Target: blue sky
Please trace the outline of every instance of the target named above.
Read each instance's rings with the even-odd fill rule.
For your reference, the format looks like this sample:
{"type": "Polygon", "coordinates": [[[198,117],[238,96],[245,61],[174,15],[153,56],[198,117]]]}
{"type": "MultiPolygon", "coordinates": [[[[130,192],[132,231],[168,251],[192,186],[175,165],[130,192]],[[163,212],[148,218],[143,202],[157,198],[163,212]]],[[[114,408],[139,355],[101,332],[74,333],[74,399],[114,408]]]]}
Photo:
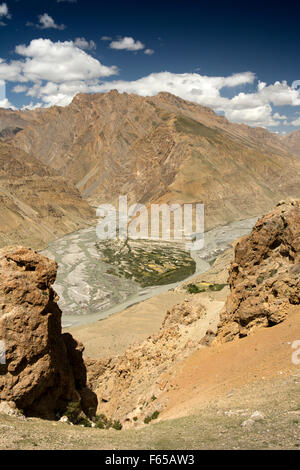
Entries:
{"type": "Polygon", "coordinates": [[[0,107],[31,108],[36,106],[67,105],[78,92],[105,92],[113,88],[146,96],[155,94],[160,91],[168,91],[189,100],[210,107],[220,114],[224,114],[230,121],[265,127],[274,132],[289,132],[300,128],[300,88],[292,84],[300,78],[300,41],[299,37],[300,11],[295,1],[277,2],[218,2],[153,0],[149,3],[132,1],[66,0],[8,0],[0,2],[0,107]],[[6,82],[6,97],[2,96],[6,82]]]}

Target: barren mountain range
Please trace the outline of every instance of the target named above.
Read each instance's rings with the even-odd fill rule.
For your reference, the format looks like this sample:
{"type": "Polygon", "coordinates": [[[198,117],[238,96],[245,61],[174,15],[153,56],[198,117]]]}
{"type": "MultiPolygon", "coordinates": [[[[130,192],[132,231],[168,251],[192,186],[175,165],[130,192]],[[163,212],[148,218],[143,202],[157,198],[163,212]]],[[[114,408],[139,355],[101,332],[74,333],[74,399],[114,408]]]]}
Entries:
{"type": "Polygon", "coordinates": [[[282,142],[294,153],[298,155],[300,155],[300,131],[299,129],[285,136],[281,137],[282,142]]]}
{"type": "Polygon", "coordinates": [[[92,95],[78,94],[69,106],[27,111],[0,110],[1,172],[1,210],[6,222],[2,224],[1,245],[18,241],[19,236],[32,241],[32,245],[39,245],[58,235],[75,230],[94,217],[94,212],[88,205],[96,206],[102,202],[115,202],[119,195],[128,195],[130,201],[143,203],[160,202],[175,203],[204,202],[206,212],[206,229],[238,219],[256,216],[269,209],[281,199],[288,197],[300,197],[300,137],[299,130],[283,138],[264,129],[229,123],[224,117],[216,115],[212,110],[181,99],[168,93],[161,93],[153,97],[143,97],[126,93],[120,94],[115,90],[108,93],[92,95]],[[5,161],[13,158],[18,164],[8,165],[5,161]],[[21,163],[27,170],[15,171],[21,163]]]}
{"type": "MultiPolygon", "coordinates": [[[[259,215],[276,205],[272,212],[259,218],[251,233],[235,241],[213,264],[209,270],[168,291],[164,301],[158,295],[151,305],[139,300],[114,316],[77,330],[80,342],[74,339],[71,331],[63,332],[58,297],[52,286],[57,274],[57,264],[27,247],[13,246],[0,249],[0,306],[0,337],[5,346],[5,361],[0,364],[0,425],[5,431],[0,446],[19,445],[40,447],[44,444],[36,436],[50,435],[42,418],[54,420],[55,445],[67,447],[72,439],[68,426],[73,423],[82,432],[83,448],[93,446],[84,427],[95,433],[96,447],[103,446],[104,431],[109,429],[131,431],[145,445],[141,434],[150,423],[157,421],[155,429],[171,418],[172,429],[168,433],[173,447],[178,425],[181,442],[183,433],[188,433],[188,445],[195,429],[206,429],[210,422],[215,433],[211,439],[215,447],[227,435],[231,445],[279,447],[277,441],[294,448],[299,447],[297,388],[299,372],[291,357],[299,330],[300,202],[294,199],[284,202],[279,200],[300,196],[300,176],[299,131],[282,138],[265,130],[230,123],[210,110],[165,93],[146,98],[113,92],[101,95],[78,95],[69,106],[23,112],[0,110],[0,246],[16,243],[37,248],[44,246],[52,239],[95,223],[95,207],[102,202],[116,202],[119,195],[127,194],[132,202],[205,203],[207,229],[236,220],[259,215]],[[192,432],[178,421],[180,417],[194,420],[192,432]],[[26,426],[22,439],[16,440],[15,433],[23,420],[26,426]],[[223,410],[222,401],[232,397],[234,406],[223,410]],[[206,422],[195,415],[202,409],[210,415],[206,422]],[[272,389],[272,403],[264,394],[267,385],[272,389]],[[163,320],[160,329],[153,326],[159,317],[163,320]],[[252,429],[256,445],[247,440],[252,429]],[[260,395],[269,400],[265,405],[256,398],[260,395]],[[38,424],[40,430],[34,434],[31,427],[38,424]],[[211,406],[215,408],[216,419],[212,420],[211,406]],[[163,311],[164,302],[170,303],[167,312],[163,311]],[[118,347],[117,355],[108,353],[118,347]],[[244,395],[249,386],[251,397],[244,395]]],[[[72,252],[81,270],[79,251],[62,248],[65,259],[72,252]]],[[[84,291],[81,286],[73,275],[72,288],[84,291]]],[[[202,435],[195,440],[195,447],[204,442],[202,435]]],[[[222,240],[226,239],[226,228],[221,226],[222,240]]],[[[162,440],[150,447],[166,447],[162,440]]],[[[120,448],[113,439],[109,448],[120,448]]],[[[117,250],[105,251],[107,259],[117,250]]]]}
{"type": "Polygon", "coordinates": [[[30,155],[5,143],[0,142],[0,221],[1,225],[0,238],[0,247],[14,243],[26,244],[34,248],[39,248],[52,239],[86,226],[87,221],[93,217],[94,213],[86,201],[82,199],[76,187],[58,174],[58,172],[46,166],[30,155]]]}

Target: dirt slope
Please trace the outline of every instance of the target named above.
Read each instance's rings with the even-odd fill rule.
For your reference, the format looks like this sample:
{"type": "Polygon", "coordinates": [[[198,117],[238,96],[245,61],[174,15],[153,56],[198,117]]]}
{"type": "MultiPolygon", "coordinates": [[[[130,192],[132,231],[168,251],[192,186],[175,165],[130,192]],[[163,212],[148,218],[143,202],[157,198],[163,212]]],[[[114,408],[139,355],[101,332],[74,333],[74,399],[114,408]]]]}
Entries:
{"type": "MultiPolygon", "coordinates": [[[[229,343],[214,346],[197,351],[176,367],[176,373],[170,380],[168,384],[168,390],[160,399],[167,402],[166,408],[161,415],[161,419],[172,418],[193,414],[200,407],[209,403],[217,398],[224,397],[234,389],[253,384],[255,390],[255,383],[260,384],[264,380],[274,380],[282,376],[287,377],[293,374],[300,374],[300,367],[292,363],[292,354],[295,350],[292,347],[293,342],[300,339],[300,308],[297,306],[290,309],[288,320],[270,328],[264,328],[245,338],[229,343]]],[[[256,401],[259,397],[254,394],[250,398],[250,402],[254,408],[256,401]]]]}
{"type": "Polygon", "coordinates": [[[138,428],[120,431],[91,429],[60,423],[43,421],[36,419],[23,419],[0,415],[0,449],[109,449],[113,450],[124,449],[278,449],[300,449],[300,403],[299,398],[300,368],[291,363],[291,347],[288,343],[296,338],[300,339],[299,311],[291,315],[289,321],[268,329],[261,330],[252,336],[232,343],[222,344],[217,350],[207,349],[197,352],[180,367],[167,392],[168,404],[167,410],[156,421],[138,428]],[[241,426],[257,410],[265,417],[251,426],[241,426]],[[245,366],[245,361],[249,361],[249,370],[245,366]],[[203,362],[205,369],[200,368],[203,362]]]}

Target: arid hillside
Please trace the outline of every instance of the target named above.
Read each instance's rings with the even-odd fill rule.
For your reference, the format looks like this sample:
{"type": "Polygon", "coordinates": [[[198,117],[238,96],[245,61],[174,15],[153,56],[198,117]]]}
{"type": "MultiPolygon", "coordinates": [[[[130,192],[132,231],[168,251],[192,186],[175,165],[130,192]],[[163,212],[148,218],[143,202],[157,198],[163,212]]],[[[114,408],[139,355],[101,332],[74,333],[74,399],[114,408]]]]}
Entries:
{"type": "Polygon", "coordinates": [[[300,155],[300,130],[297,130],[293,132],[283,137],[282,136],[282,141],[290,150],[292,152],[298,155],[300,155]]]}
{"type": "MultiPolygon", "coordinates": [[[[3,248],[0,253],[2,286],[1,293],[0,339],[6,343],[6,363],[0,366],[0,428],[0,448],[147,448],[151,449],[194,448],[273,448],[296,448],[300,445],[299,422],[299,357],[298,340],[300,331],[298,274],[299,268],[299,239],[300,201],[280,202],[273,211],[260,219],[249,235],[239,239],[235,245],[234,259],[229,268],[230,293],[224,306],[225,284],[211,284],[214,275],[218,275],[220,281],[233,254],[222,255],[202,279],[195,279],[194,287],[209,284],[210,288],[190,295],[184,301],[170,308],[165,315],[160,329],[140,343],[133,343],[117,356],[92,358],[82,357],[83,346],[69,334],[61,332],[61,312],[56,303],[57,297],[52,287],[58,266],[45,257],[23,247],[3,248]],[[251,276],[253,266],[257,268],[258,278],[251,276]],[[44,417],[52,418],[52,422],[42,421],[44,417]],[[232,334],[230,338],[226,333],[229,327],[232,334]]],[[[96,338],[101,324],[93,329],[96,338]]],[[[106,348],[99,335],[100,348],[106,348]]],[[[138,306],[145,315],[144,304],[138,306]]],[[[127,326],[133,323],[129,316],[127,326]]]]}
{"type": "MultiPolygon", "coordinates": [[[[170,407],[169,391],[173,393],[182,406],[179,396],[183,395],[188,383],[192,384],[185,398],[186,403],[193,396],[195,409],[200,403],[196,396],[202,395],[211,381],[216,389],[231,386],[237,381],[244,385],[268,375],[275,376],[282,370],[291,366],[292,342],[298,339],[299,327],[299,241],[300,201],[293,200],[280,203],[275,209],[258,220],[251,233],[236,242],[234,259],[229,268],[229,282],[230,292],[225,303],[213,297],[211,293],[224,289],[225,285],[201,281],[191,285],[198,288],[192,296],[168,311],[158,332],[150,336],[140,344],[133,344],[122,354],[108,358],[101,357],[97,360],[87,360],[89,384],[98,397],[98,412],[119,420],[128,428],[144,422],[155,413],[164,414],[170,407]],[[178,373],[186,376],[177,391],[170,384],[178,373]],[[278,349],[280,339],[276,339],[277,332],[283,338],[274,364],[265,365],[278,349]],[[192,367],[198,373],[193,376],[189,363],[196,354],[197,360],[192,367]],[[265,328],[273,333],[257,333],[258,328],[265,328]],[[264,373],[256,374],[254,370],[259,364],[264,373]],[[221,344],[233,341],[236,345],[227,347],[221,344]],[[190,391],[197,382],[197,395],[190,391]],[[255,332],[259,340],[251,338],[255,332]],[[204,284],[210,285],[205,293],[204,284]],[[220,349],[225,356],[221,360],[220,349]],[[227,366],[224,359],[228,353],[227,366]],[[281,322],[286,325],[276,328],[281,322]],[[241,340],[248,335],[246,342],[241,340]]],[[[178,416],[175,401],[172,417],[178,416]]]]}
{"type": "Polygon", "coordinates": [[[282,198],[300,196],[300,160],[280,137],[261,128],[253,128],[243,125],[232,124],[223,117],[217,115],[210,109],[188,102],[168,93],[161,93],[153,97],[145,97],[113,91],[96,95],[78,94],[69,106],[22,112],[1,111],[0,130],[4,139],[24,151],[31,153],[74,183],[82,195],[94,205],[104,201],[114,201],[121,194],[127,194],[131,201],[144,203],[157,202],[204,202],[206,207],[206,229],[238,219],[259,215],[270,208],[282,198]]]}
{"type": "Polygon", "coordinates": [[[82,199],[80,193],[73,184],[69,182],[56,171],[45,165],[30,155],[19,149],[15,148],[0,141],[0,247],[16,243],[20,243],[35,248],[40,248],[46,246],[48,241],[86,226],[93,218],[95,214],[87,202],[82,199]]]}

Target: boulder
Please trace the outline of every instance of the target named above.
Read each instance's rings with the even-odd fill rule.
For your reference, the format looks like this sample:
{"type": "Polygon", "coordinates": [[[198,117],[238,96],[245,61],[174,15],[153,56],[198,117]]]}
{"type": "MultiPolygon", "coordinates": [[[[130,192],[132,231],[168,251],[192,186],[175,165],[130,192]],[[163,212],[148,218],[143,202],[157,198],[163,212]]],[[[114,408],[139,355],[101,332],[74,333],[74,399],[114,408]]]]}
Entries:
{"type": "Polygon", "coordinates": [[[61,416],[70,402],[82,402],[81,395],[86,396],[86,371],[82,356],[83,346],[75,341],[70,334],[62,334],[61,319],[62,313],[57,304],[58,297],[51,287],[55,280],[57,271],[56,263],[27,248],[17,246],[3,248],[0,252],[0,340],[5,346],[6,359],[5,364],[0,364],[0,401],[13,403],[28,416],[36,416],[49,419],[61,416]]]}
{"type": "Polygon", "coordinates": [[[300,201],[291,200],[286,202],[280,202],[274,210],[258,220],[250,235],[240,239],[235,248],[235,258],[229,270],[229,277],[230,293],[227,299],[225,308],[222,313],[217,335],[217,340],[224,342],[230,341],[238,337],[246,336],[254,329],[258,327],[275,325],[285,320],[291,305],[300,304],[300,201]]]}

